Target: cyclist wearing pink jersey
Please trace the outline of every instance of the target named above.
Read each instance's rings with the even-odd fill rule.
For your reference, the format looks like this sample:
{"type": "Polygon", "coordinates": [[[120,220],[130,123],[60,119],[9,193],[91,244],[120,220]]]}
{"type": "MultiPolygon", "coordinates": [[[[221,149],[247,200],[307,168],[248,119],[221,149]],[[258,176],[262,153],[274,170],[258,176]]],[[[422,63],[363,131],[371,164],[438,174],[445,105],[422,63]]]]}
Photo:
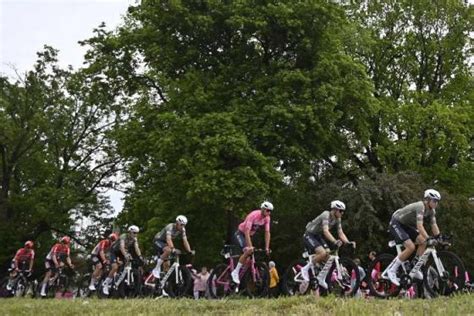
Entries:
{"type": "Polygon", "coordinates": [[[270,252],[270,215],[274,208],[272,203],[265,201],[261,204],[260,209],[252,211],[239,226],[238,229],[234,235],[234,243],[240,246],[244,253],[240,257],[235,269],[232,271],[231,275],[233,280],[236,284],[240,284],[239,273],[241,268],[246,261],[246,260],[253,252],[252,238],[251,238],[260,227],[265,227],[265,248],[268,256],[270,252]]]}

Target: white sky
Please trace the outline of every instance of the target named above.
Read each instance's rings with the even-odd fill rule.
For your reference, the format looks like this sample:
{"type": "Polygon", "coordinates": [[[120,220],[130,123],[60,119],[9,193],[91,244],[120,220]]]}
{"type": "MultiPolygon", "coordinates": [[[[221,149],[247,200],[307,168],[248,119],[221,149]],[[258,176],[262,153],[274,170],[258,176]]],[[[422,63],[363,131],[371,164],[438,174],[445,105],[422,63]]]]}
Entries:
{"type": "MultiPolygon", "coordinates": [[[[59,61],[62,66],[72,65],[75,69],[82,65],[85,49],[79,45],[78,41],[92,37],[92,31],[103,21],[109,29],[115,28],[121,21],[129,5],[136,4],[137,0],[0,0],[0,72],[5,75],[16,77],[12,66],[16,68],[20,74],[30,70],[37,58],[36,53],[41,50],[45,44],[49,45],[59,50],[59,61]]],[[[115,191],[111,191],[108,193],[112,205],[118,213],[123,208],[122,193],[115,191]]]]}

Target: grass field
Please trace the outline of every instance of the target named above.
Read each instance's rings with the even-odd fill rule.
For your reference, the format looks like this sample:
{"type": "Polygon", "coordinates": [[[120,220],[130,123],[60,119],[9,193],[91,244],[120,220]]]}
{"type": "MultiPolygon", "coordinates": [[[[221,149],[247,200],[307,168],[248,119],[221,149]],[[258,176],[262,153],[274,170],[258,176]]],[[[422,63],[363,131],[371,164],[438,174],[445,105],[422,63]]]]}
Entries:
{"type": "Polygon", "coordinates": [[[274,314],[285,315],[303,314],[324,315],[455,315],[474,315],[474,295],[463,295],[454,297],[429,300],[407,300],[403,299],[389,300],[378,300],[340,299],[332,297],[316,298],[311,296],[273,299],[257,299],[206,300],[195,301],[190,299],[160,299],[156,300],[144,299],[116,300],[81,299],[71,300],[65,299],[61,300],[53,299],[46,300],[32,299],[0,299],[0,315],[123,315],[192,315],[215,314],[250,315],[274,314]]]}

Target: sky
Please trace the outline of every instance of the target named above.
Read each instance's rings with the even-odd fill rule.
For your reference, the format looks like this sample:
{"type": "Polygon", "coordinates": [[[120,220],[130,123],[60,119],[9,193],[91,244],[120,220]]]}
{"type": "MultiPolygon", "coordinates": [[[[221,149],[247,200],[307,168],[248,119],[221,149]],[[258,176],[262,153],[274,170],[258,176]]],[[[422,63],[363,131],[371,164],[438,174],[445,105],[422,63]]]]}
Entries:
{"type": "MultiPolygon", "coordinates": [[[[129,5],[134,5],[138,0],[0,0],[0,73],[16,78],[15,68],[20,75],[31,69],[37,58],[36,52],[41,51],[45,43],[59,50],[59,62],[61,66],[71,65],[76,69],[82,65],[86,49],[79,45],[78,41],[90,38],[93,34],[93,30],[102,22],[106,23],[107,28],[114,29],[121,21],[129,5]]],[[[117,213],[121,211],[123,206],[123,194],[113,190],[108,192],[112,205],[117,213]]]]}

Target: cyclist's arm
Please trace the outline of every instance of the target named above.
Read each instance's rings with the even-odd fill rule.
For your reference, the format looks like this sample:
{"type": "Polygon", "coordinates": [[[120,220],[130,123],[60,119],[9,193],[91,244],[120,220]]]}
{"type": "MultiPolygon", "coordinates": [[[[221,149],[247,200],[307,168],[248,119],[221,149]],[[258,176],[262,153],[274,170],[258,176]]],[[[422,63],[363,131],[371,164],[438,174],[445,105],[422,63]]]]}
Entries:
{"type": "Polygon", "coordinates": [[[425,241],[429,236],[425,229],[423,224],[424,220],[423,221],[424,213],[424,209],[420,209],[422,210],[417,210],[416,217],[416,226],[419,234],[422,238],[423,240],[421,241],[425,241]]]}
{"type": "Polygon", "coordinates": [[[343,243],[347,244],[350,243],[350,242],[343,231],[341,227],[338,231],[338,233],[339,239],[343,241],[343,243]]]}
{"type": "Polygon", "coordinates": [[[139,247],[138,241],[136,240],[134,244],[134,247],[136,255],[140,257],[142,256],[141,253],[141,251],[139,247]]]}
{"type": "Polygon", "coordinates": [[[187,252],[191,252],[192,251],[189,243],[186,236],[183,236],[183,243],[184,247],[187,252]]]}
{"type": "Polygon", "coordinates": [[[125,240],[121,239],[120,242],[120,250],[123,256],[126,257],[128,253],[125,247],[125,240]]]}
{"type": "Polygon", "coordinates": [[[268,250],[270,249],[270,241],[271,235],[270,231],[265,231],[265,249],[268,250]]]}
{"type": "Polygon", "coordinates": [[[68,255],[66,259],[66,261],[68,265],[68,266],[72,268],[73,266],[70,256],[68,255]]]}
{"type": "Polygon", "coordinates": [[[250,234],[250,229],[245,229],[245,234],[244,232],[247,247],[253,248],[251,247],[253,247],[250,234]]]}
{"type": "Polygon", "coordinates": [[[336,242],[336,238],[333,236],[329,230],[329,226],[328,225],[324,225],[323,228],[323,234],[325,238],[325,239],[334,244],[336,242]]]}
{"type": "Polygon", "coordinates": [[[104,261],[105,263],[106,259],[105,253],[103,249],[100,249],[99,254],[100,257],[103,263],[104,261]]]}
{"type": "Polygon", "coordinates": [[[32,254],[30,258],[29,267],[29,271],[32,271],[34,263],[35,253],[32,249],[32,254]]]}
{"type": "Polygon", "coordinates": [[[55,265],[55,267],[58,267],[59,265],[56,254],[57,253],[56,248],[57,247],[55,247],[52,252],[52,260],[55,265]]]}
{"type": "Polygon", "coordinates": [[[436,236],[440,234],[440,231],[438,225],[435,223],[434,222],[431,226],[432,233],[435,237],[436,236]]]}

